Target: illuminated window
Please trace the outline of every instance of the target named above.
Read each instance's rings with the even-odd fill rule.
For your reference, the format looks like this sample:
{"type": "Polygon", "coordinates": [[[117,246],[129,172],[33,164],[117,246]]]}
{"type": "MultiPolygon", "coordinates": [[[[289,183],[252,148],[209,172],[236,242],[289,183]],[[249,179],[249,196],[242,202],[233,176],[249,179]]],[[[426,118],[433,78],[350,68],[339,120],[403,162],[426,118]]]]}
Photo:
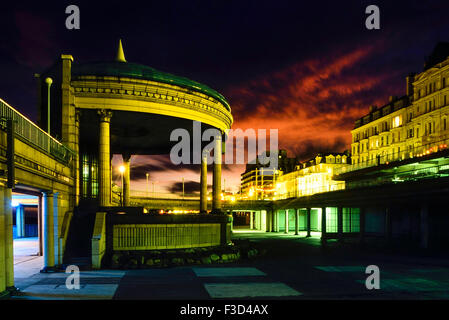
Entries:
{"type": "Polygon", "coordinates": [[[393,120],[392,124],[393,128],[399,127],[402,123],[402,121],[401,116],[397,116],[393,118],[393,120]]]}
{"type": "Polygon", "coordinates": [[[82,198],[96,198],[98,195],[98,166],[97,159],[92,156],[85,154],[82,157],[82,162],[81,166],[82,174],[82,198]]]}

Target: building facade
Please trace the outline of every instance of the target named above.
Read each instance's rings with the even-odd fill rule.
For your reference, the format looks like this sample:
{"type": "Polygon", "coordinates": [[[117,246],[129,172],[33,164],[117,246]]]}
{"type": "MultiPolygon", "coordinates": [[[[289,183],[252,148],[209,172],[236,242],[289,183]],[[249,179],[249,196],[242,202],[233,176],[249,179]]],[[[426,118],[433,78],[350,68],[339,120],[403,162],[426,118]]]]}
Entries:
{"type": "Polygon", "coordinates": [[[315,157],[296,166],[296,170],[286,174],[280,175],[276,183],[276,199],[284,199],[311,195],[316,193],[340,190],[344,189],[344,181],[336,181],[332,180],[334,169],[347,165],[349,161],[348,155],[344,153],[329,153],[327,154],[318,154],[315,157]]]}
{"type": "Polygon", "coordinates": [[[278,150],[278,169],[274,170],[263,165],[257,162],[256,164],[246,164],[246,170],[241,175],[241,181],[239,198],[243,199],[254,200],[272,200],[275,195],[275,188],[277,177],[284,174],[294,171],[298,161],[297,157],[288,158],[286,150],[278,150]]]}
{"type": "Polygon", "coordinates": [[[372,106],[368,114],[355,122],[355,128],[351,131],[352,137],[351,149],[353,166],[361,168],[420,156],[446,149],[449,143],[449,129],[448,125],[449,107],[449,43],[443,43],[437,45],[421,73],[409,75],[406,79],[407,90],[405,95],[399,98],[390,96],[390,102],[379,108],[372,106]]]}

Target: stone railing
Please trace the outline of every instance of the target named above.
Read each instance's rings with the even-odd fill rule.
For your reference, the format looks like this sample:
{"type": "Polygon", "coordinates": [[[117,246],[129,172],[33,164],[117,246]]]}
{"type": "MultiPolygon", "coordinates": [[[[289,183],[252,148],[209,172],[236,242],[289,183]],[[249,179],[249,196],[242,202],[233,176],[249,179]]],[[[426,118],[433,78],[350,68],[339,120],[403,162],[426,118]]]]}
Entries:
{"type": "Polygon", "coordinates": [[[189,214],[177,215],[173,214],[167,215],[156,215],[133,212],[110,212],[106,217],[106,250],[109,254],[115,251],[130,251],[153,250],[176,249],[198,247],[209,247],[230,244],[232,218],[227,215],[211,215],[189,214]]]}

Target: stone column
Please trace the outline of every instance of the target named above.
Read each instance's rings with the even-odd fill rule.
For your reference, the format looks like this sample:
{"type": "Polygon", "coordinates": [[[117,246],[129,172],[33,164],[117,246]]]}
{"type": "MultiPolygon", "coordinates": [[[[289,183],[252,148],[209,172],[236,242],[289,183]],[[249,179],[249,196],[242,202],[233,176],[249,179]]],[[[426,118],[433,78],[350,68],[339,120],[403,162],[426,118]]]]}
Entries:
{"type": "Polygon", "coordinates": [[[294,209],[295,211],[295,235],[298,235],[299,233],[299,209],[294,209]]]}
{"type": "Polygon", "coordinates": [[[365,211],[366,211],[365,207],[361,207],[359,213],[359,222],[360,226],[359,233],[359,242],[362,247],[364,245],[365,237],[365,229],[366,231],[365,222],[365,211]]]}
{"type": "Polygon", "coordinates": [[[81,186],[80,179],[80,170],[79,165],[80,167],[79,150],[79,142],[80,122],[81,112],[80,110],[76,110],[75,115],[75,133],[76,143],[75,148],[76,146],[75,153],[75,159],[74,157],[75,165],[74,163],[75,171],[75,206],[79,205],[80,194],[81,190],[80,191],[81,186]]]}
{"type": "Polygon", "coordinates": [[[429,235],[429,213],[428,204],[425,202],[421,204],[420,213],[420,247],[424,249],[428,249],[429,235]]]}
{"type": "Polygon", "coordinates": [[[285,212],[285,229],[284,233],[287,234],[288,234],[289,228],[289,218],[288,211],[290,210],[286,209],[285,212]]]}
{"type": "Polygon", "coordinates": [[[122,154],[123,164],[125,169],[123,173],[123,187],[122,185],[123,191],[123,206],[125,207],[129,207],[130,205],[130,163],[131,155],[129,154],[122,154]]]}
{"type": "Polygon", "coordinates": [[[343,240],[343,214],[342,210],[343,208],[339,206],[338,208],[337,206],[337,227],[338,237],[340,241],[343,240]]]}
{"type": "Polygon", "coordinates": [[[201,162],[200,185],[200,213],[207,213],[207,153],[204,151],[202,155],[201,162]]]}
{"type": "Polygon", "coordinates": [[[275,210],[273,209],[271,209],[271,232],[276,232],[275,214],[275,210]]]}
{"type": "Polygon", "coordinates": [[[16,207],[16,233],[18,238],[25,237],[25,230],[24,211],[24,207],[21,205],[20,205],[16,207]]]}
{"type": "Polygon", "coordinates": [[[54,249],[54,216],[54,198],[52,192],[44,192],[42,202],[43,206],[42,210],[43,220],[43,241],[44,261],[44,265],[43,272],[53,268],[55,264],[54,249]]]}
{"type": "Polygon", "coordinates": [[[306,221],[307,225],[307,236],[305,237],[311,237],[311,208],[308,207],[307,210],[306,217],[307,223],[306,221]]]}
{"type": "Polygon", "coordinates": [[[212,210],[213,213],[221,213],[221,174],[222,152],[222,146],[221,133],[215,137],[214,153],[213,176],[213,187],[212,210]]]}
{"type": "Polygon", "coordinates": [[[322,245],[326,245],[326,207],[322,207],[321,210],[321,241],[322,245]]]}
{"type": "Polygon", "coordinates": [[[253,222],[254,213],[252,210],[250,213],[250,228],[251,230],[254,229],[254,220],[253,222]]]}
{"type": "Polygon", "coordinates": [[[275,220],[276,224],[276,232],[280,232],[280,228],[279,217],[280,217],[279,210],[276,210],[276,216],[275,220]]]}
{"type": "Polygon", "coordinates": [[[4,206],[6,200],[4,196],[5,192],[3,187],[0,187],[1,194],[0,195],[0,208],[2,209],[0,212],[0,298],[7,294],[6,287],[6,265],[5,261],[6,245],[6,236],[5,217],[4,206]]]}
{"type": "Polygon", "coordinates": [[[111,174],[110,161],[110,121],[112,116],[112,112],[103,109],[98,111],[100,117],[99,140],[99,202],[100,206],[110,206],[111,192],[110,178],[111,174]]]}
{"type": "Polygon", "coordinates": [[[271,214],[272,216],[272,211],[271,209],[267,209],[266,212],[266,232],[271,232],[272,230],[272,219],[271,214]]]}
{"type": "Polygon", "coordinates": [[[11,202],[12,202],[12,188],[4,188],[4,200],[3,204],[4,218],[4,223],[5,255],[5,282],[6,288],[10,291],[14,291],[14,263],[13,240],[13,219],[11,202]]]}

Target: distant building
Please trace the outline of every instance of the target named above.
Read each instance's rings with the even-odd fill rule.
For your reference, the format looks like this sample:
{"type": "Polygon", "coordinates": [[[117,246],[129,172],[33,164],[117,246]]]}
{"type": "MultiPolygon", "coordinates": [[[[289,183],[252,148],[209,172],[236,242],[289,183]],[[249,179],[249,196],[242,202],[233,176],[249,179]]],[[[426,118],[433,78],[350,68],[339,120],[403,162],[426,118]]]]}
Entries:
{"type": "Polygon", "coordinates": [[[367,167],[415,157],[446,149],[449,143],[449,128],[448,124],[449,110],[449,43],[439,43],[425,63],[423,72],[416,74],[410,74],[406,79],[406,94],[399,98],[390,96],[390,101],[382,107],[371,106],[369,114],[355,121],[355,128],[351,131],[352,137],[351,149],[353,169],[367,167]]]}
{"type": "Polygon", "coordinates": [[[280,175],[276,182],[276,199],[283,199],[311,195],[316,193],[332,191],[344,189],[345,186],[344,181],[334,181],[332,178],[334,169],[347,165],[349,161],[349,157],[347,153],[320,153],[313,158],[296,166],[295,171],[286,174],[280,175]]]}
{"type": "Polygon", "coordinates": [[[241,174],[240,197],[244,199],[272,199],[274,195],[275,187],[274,189],[276,178],[280,175],[294,171],[299,159],[295,157],[291,158],[287,157],[287,150],[278,150],[278,170],[273,170],[264,165],[260,164],[257,159],[256,164],[247,164],[245,172],[241,174]]]}

